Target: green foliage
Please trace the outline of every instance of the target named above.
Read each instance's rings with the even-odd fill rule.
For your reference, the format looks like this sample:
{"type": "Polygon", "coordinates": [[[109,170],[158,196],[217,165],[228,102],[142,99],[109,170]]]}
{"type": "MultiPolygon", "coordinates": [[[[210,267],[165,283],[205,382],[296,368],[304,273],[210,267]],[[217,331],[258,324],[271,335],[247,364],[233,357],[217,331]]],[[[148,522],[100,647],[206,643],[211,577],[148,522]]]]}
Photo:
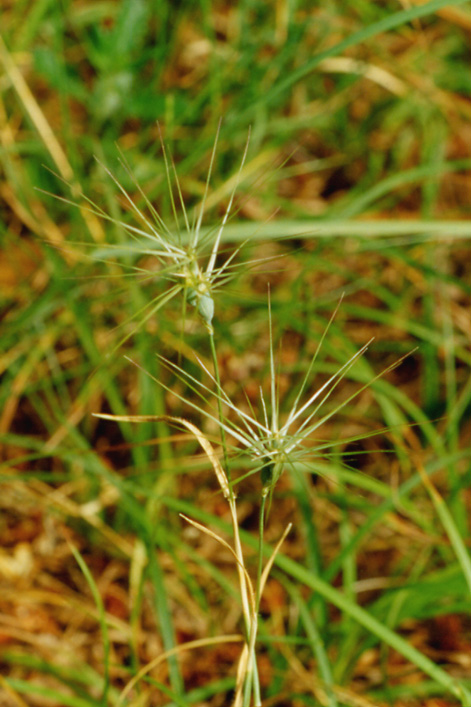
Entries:
{"type": "MultiPolygon", "coordinates": [[[[453,657],[466,643],[447,651],[433,645],[433,622],[456,619],[468,631],[471,580],[469,513],[469,415],[471,408],[469,329],[469,156],[464,144],[469,122],[466,28],[470,15],[466,2],[438,0],[401,9],[396,3],[278,2],[205,3],[135,0],[75,3],[15,2],[2,11],[0,62],[2,67],[0,257],[2,336],[0,340],[0,475],[5,491],[5,533],[39,510],[60,549],[64,529],[73,534],[84,576],[58,552],[60,570],[48,568],[9,593],[8,601],[26,602],[39,591],[57,597],[58,578],[79,630],[105,649],[101,664],[92,648],[67,665],[42,641],[19,641],[2,654],[2,679],[16,697],[70,706],[117,704],[122,688],[154,657],[149,650],[169,651],[168,672],[144,674],[132,699],[160,699],[159,704],[229,703],[234,685],[234,654],[208,653],[209,675],[198,685],[200,648],[187,660],[171,651],[188,640],[223,634],[222,623],[239,632],[235,572],[213,547],[179,522],[181,512],[228,538],[232,534],[217,487],[195,440],[171,430],[162,418],[137,425],[96,419],[92,413],[188,416],[219,444],[217,399],[209,415],[199,414],[210,398],[206,373],[190,358],[193,350],[209,370],[212,356],[204,326],[193,316],[192,303],[215,333],[230,434],[237,408],[254,418],[260,384],[284,423],[301,387],[307,400],[374,335],[375,341],[324,403],[325,429],[312,429],[314,457],[292,461],[283,475],[237,454],[230,462],[244,510],[243,545],[257,553],[254,516],[262,485],[274,493],[262,550],[267,559],[289,519],[296,525],[276,559],[271,586],[260,604],[259,633],[263,694],[298,704],[344,706],[359,674],[369,700],[393,706],[404,696],[421,707],[429,695],[445,696],[451,705],[469,705],[471,685],[453,657]],[[208,274],[238,275],[208,298],[190,277],[181,285],[182,271],[166,265],[163,280],[154,260],[160,241],[136,242],[135,228],[145,229],[154,207],[190,261],[208,273],[217,226],[228,214],[217,257],[208,274]],[[118,622],[103,595],[115,571],[130,603],[129,615],[118,622]],[[177,165],[178,181],[167,179],[156,122],[177,165]],[[266,310],[268,280],[271,284],[274,357],[270,362],[266,310]],[[229,211],[249,125],[253,133],[230,217],[229,211]],[[395,684],[398,654],[405,672],[415,670],[420,678],[407,685],[395,684]],[[314,685],[294,669],[299,663],[317,677],[314,685]],[[326,337],[322,338],[342,294],[343,301],[326,337]],[[222,118],[218,151],[212,158],[215,133],[222,118]],[[373,656],[376,662],[370,676],[361,666],[373,656]],[[198,233],[195,260],[187,243],[198,233]],[[421,650],[406,638],[418,630],[421,650]],[[393,362],[414,350],[396,371],[393,362]],[[33,93],[24,92],[15,68],[33,93]]],[[[69,640],[69,624],[58,629],[69,640]]],[[[247,567],[256,576],[256,560],[247,567]]]]}

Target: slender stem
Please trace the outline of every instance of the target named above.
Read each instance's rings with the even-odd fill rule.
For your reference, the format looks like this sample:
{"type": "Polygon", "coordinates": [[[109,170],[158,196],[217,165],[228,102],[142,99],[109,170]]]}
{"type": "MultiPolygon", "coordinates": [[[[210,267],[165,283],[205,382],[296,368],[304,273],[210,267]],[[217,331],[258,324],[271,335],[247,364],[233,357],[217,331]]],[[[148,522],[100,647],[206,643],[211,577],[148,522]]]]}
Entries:
{"type": "Polygon", "coordinates": [[[224,461],[224,466],[229,484],[230,494],[228,501],[232,519],[234,538],[234,548],[238,561],[237,565],[241,598],[245,627],[248,653],[247,664],[244,686],[243,707],[250,707],[250,695],[253,688],[254,700],[254,707],[260,707],[261,703],[259,678],[255,652],[255,645],[257,633],[258,613],[262,559],[264,499],[261,511],[262,516],[261,520],[262,534],[260,539],[257,578],[257,587],[254,600],[253,592],[251,588],[252,602],[250,597],[246,574],[244,570],[245,566],[240,536],[236,505],[236,497],[232,488],[228,453],[223,418],[221,389],[219,368],[213,331],[209,331],[211,349],[217,392],[218,415],[220,421],[221,439],[224,461]]]}
{"type": "Polygon", "coordinates": [[[224,465],[228,479],[232,495],[231,477],[228,456],[225,431],[223,423],[223,417],[221,396],[219,395],[221,389],[219,368],[214,337],[214,333],[210,332],[209,334],[213,364],[217,388],[217,394],[218,414],[221,425],[220,424],[221,438],[221,442],[223,450],[224,460],[224,465]]]}
{"type": "Polygon", "coordinates": [[[253,686],[255,707],[261,705],[260,683],[258,679],[255,648],[258,632],[258,618],[261,596],[261,581],[263,566],[263,547],[265,520],[265,513],[266,503],[269,491],[269,488],[264,488],[262,492],[259,514],[258,560],[255,596],[255,614],[252,621],[250,642],[249,649],[249,653],[253,658],[253,666],[255,677],[253,686]]]}
{"type": "MultiPolygon", "coordinates": [[[[252,689],[253,677],[253,670],[247,670],[244,687],[243,702],[243,707],[250,707],[250,697],[252,689]]],[[[249,665],[250,663],[250,655],[249,657],[249,665]]]]}
{"type": "Polygon", "coordinates": [[[251,626],[251,616],[253,612],[250,607],[249,590],[247,586],[247,579],[244,570],[245,566],[240,537],[235,499],[233,498],[228,499],[231,514],[234,536],[234,550],[238,560],[237,567],[239,575],[239,581],[241,592],[241,596],[246,632],[247,636],[250,636],[251,626]]]}
{"type": "Polygon", "coordinates": [[[231,482],[225,431],[223,424],[223,417],[221,397],[218,392],[221,390],[219,368],[214,337],[214,333],[209,333],[213,363],[217,388],[218,415],[220,420],[221,440],[224,458],[224,465],[229,485],[231,495],[228,500],[231,513],[233,527],[235,552],[238,559],[238,569],[244,618],[247,638],[250,636],[251,626],[251,614],[246,575],[242,568],[245,567],[243,553],[240,538],[235,497],[230,481],[231,482]]]}
{"type": "MultiPolygon", "coordinates": [[[[257,601],[252,592],[252,601],[250,601],[249,592],[246,575],[243,568],[245,566],[240,537],[236,508],[236,502],[233,496],[228,499],[232,519],[234,536],[234,548],[238,561],[237,565],[243,613],[246,633],[247,659],[245,671],[243,703],[243,707],[249,707],[250,703],[250,693],[253,685],[254,699],[254,707],[260,707],[261,703],[260,696],[260,688],[258,672],[255,653],[255,641],[257,633],[257,601]]],[[[240,659],[245,660],[244,653],[240,659]]]]}
{"type": "Polygon", "coordinates": [[[263,544],[265,520],[265,510],[269,489],[265,487],[262,492],[259,514],[259,526],[258,549],[258,561],[256,587],[256,610],[258,614],[261,596],[261,580],[263,561],[263,544]]]}
{"type": "Polygon", "coordinates": [[[261,699],[260,683],[256,658],[255,647],[254,645],[253,656],[253,666],[252,670],[253,678],[254,707],[261,707],[262,704],[261,699]]]}
{"type": "Polygon", "coordinates": [[[269,487],[265,486],[262,492],[259,515],[258,559],[255,598],[251,621],[248,648],[247,670],[244,688],[244,698],[243,707],[250,707],[250,694],[253,688],[254,702],[255,707],[259,707],[261,703],[260,685],[259,683],[255,649],[258,630],[258,617],[261,594],[261,582],[263,562],[263,543],[265,519],[265,512],[266,502],[269,491],[269,487]]]}

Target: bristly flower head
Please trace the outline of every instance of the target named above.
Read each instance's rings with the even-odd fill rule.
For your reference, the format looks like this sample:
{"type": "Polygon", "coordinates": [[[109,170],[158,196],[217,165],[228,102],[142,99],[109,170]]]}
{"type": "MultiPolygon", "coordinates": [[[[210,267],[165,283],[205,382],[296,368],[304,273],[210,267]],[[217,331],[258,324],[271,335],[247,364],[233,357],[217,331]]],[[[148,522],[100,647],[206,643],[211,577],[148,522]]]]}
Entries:
{"type": "MultiPolygon", "coordinates": [[[[159,356],[161,362],[174,372],[193,389],[206,404],[212,396],[232,414],[222,420],[206,406],[196,404],[168,388],[160,381],[156,381],[184,403],[215,423],[236,441],[238,450],[248,454],[256,464],[256,469],[251,472],[260,471],[263,491],[270,494],[285,468],[304,459],[322,454],[326,449],[335,445],[313,438],[319,428],[380,377],[397,366],[402,359],[396,362],[331,410],[322,413],[323,405],[358,359],[365,353],[371,341],[365,344],[322,385],[310,395],[306,393],[314,364],[326,335],[336,313],[337,308],[326,328],[308,368],[290,411],[281,419],[280,404],[274,354],[271,318],[269,313],[270,349],[270,394],[267,402],[260,388],[260,415],[251,408],[250,413],[243,410],[231,400],[204,364],[198,359],[199,363],[214,383],[214,389],[203,384],[180,367],[159,356]]],[[[343,439],[342,443],[368,437],[371,433],[353,438],[343,439]]]]}
{"type": "MultiPolygon", "coordinates": [[[[153,256],[159,264],[158,271],[127,263],[120,263],[131,275],[137,275],[146,280],[164,279],[169,285],[129,319],[138,322],[133,330],[124,337],[120,343],[124,342],[165,304],[180,294],[184,294],[184,301],[195,307],[209,333],[213,333],[213,320],[215,308],[215,294],[219,288],[234,276],[235,266],[232,262],[240,249],[236,249],[221,266],[216,264],[224,229],[229,217],[248,151],[250,132],[247,139],[240,166],[227,206],[219,226],[202,234],[202,224],[208,197],[210,182],[215,160],[220,128],[219,124],[211,155],[209,168],[202,200],[191,224],[174,163],[169,157],[161,135],[161,144],[175,225],[173,230],[165,222],[134,177],[125,159],[121,156],[120,163],[132,179],[145,205],[149,215],[142,211],[128,192],[108,168],[101,165],[123,196],[125,203],[139,224],[133,225],[113,218],[88,197],[81,195],[88,205],[86,209],[102,219],[113,223],[125,231],[134,243],[94,246],[91,255],[96,260],[107,262],[112,258],[122,255],[129,257],[153,256]],[[177,187],[177,198],[173,196],[172,179],[177,187]],[[179,229],[182,220],[184,229],[179,229]]],[[[70,204],[74,202],[56,197],[70,204]]]]}

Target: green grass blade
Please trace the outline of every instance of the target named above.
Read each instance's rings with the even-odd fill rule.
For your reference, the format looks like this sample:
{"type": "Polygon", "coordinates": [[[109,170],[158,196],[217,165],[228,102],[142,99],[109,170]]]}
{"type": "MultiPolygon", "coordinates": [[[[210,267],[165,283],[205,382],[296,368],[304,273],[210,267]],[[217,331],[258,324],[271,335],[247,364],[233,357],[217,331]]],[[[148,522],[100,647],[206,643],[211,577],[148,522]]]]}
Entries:
{"type": "Polygon", "coordinates": [[[84,699],[72,696],[57,690],[17,678],[4,678],[6,683],[14,690],[25,695],[31,695],[40,698],[44,698],[61,707],[100,707],[103,703],[92,698],[84,699]]]}
{"type": "Polygon", "coordinates": [[[447,6],[458,6],[470,0],[432,0],[425,4],[396,12],[358,31],[331,47],[319,53],[311,60],[306,62],[299,68],[293,71],[270,90],[252,103],[243,113],[238,115],[236,119],[237,123],[245,122],[251,118],[262,105],[269,106],[274,100],[317,68],[323,60],[340,54],[351,47],[358,45],[381,33],[390,31],[403,25],[436,12],[447,6]]]}
{"type": "Polygon", "coordinates": [[[87,565],[78,551],[73,545],[70,545],[70,549],[82,572],[87,582],[98,610],[99,616],[99,620],[103,644],[103,658],[104,680],[103,690],[100,704],[104,707],[108,704],[108,694],[110,686],[110,648],[111,648],[104,604],[97,586],[91,573],[87,565]]]}

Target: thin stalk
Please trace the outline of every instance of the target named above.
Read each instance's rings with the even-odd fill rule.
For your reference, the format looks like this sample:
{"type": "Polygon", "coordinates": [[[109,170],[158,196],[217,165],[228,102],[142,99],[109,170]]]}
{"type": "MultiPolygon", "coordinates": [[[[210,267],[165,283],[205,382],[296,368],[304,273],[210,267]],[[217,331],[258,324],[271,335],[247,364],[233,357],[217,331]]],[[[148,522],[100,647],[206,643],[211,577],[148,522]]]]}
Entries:
{"type": "Polygon", "coordinates": [[[254,707],[261,707],[260,685],[255,653],[255,644],[257,633],[257,623],[260,587],[260,580],[262,569],[263,523],[265,496],[261,510],[261,522],[262,532],[259,549],[256,595],[254,599],[252,590],[252,603],[250,600],[246,574],[244,570],[245,566],[240,536],[236,505],[236,498],[232,487],[223,414],[219,367],[213,331],[209,330],[210,343],[217,394],[218,415],[220,423],[221,437],[221,445],[223,450],[224,466],[229,484],[230,494],[228,501],[232,519],[234,538],[234,548],[238,561],[237,565],[241,598],[245,627],[248,653],[246,674],[244,684],[243,707],[250,707],[250,695],[253,688],[254,700],[254,707]]]}
{"type": "MultiPolygon", "coordinates": [[[[266,503],[269,492],[269,488],[264,488],[262,492],[259,514],[259,520],[258,555],[257,576],[256,581],[255,604],[255,612],[251,629],[251,638],[249,648],[249,654],[253,656],[253,663],[254,671],[257,671],[256,656],[255,648],[258,632],[258,617],[260,606],[261,595],[262,591],[261,582],[263,566],[263,548],[264,538],[265,516],[266,503]]],[[[261,705],[260,685],[258,678],[254,683],[254,695],[255,705],[261,705]]]]}
{"type": "Polygon", "coordinates": [[[229,484],[230,496],[228,499],[232,520],[234,536],[234,548],[238,561],[239,580],[241,591],[241,595],[246,632],[246,636],[250,636],[251,624],[251,614],[246,575],[243,570],[245,566],[239,531],[235,495],[231,485],[231,481],[227,447],[225,430],[223,422],[223,415],[220,391],[221,390],[219,368],[213,332],[209,333],[217,393],[218,414],[220,423],[221,437],[224,459],[224,467],[229,484]]]}
{"type": "MultiPolygon", "coordinates": [[[[244,686],[243,707],[250,707],[250,698],[252,690],[253,676],[253,671],[248,669],[246,674],[244,686]]],[[[250,665],[251,660],[250,655],[248,659],[250,665]]]]}
{"type": "MultiPolygon", "coordinates": [[[[245,671],[244,688],[243,707],[249,707],[250,703],[250,693],[253,684],[253,688],[255,699],[254,707],[260,707],[261,703],[260,698],[260,688],[258,672],[254,650],[255,640],[257,632],[257,602],[252,589],[252,602],[250,601],[246,575],[243,568],[245,567],[240,537],[236,508],[236,502],[234,497],[230,497],[228,501],[230,507],[233,526],[234,538],[234,548],[238,561],[237,565],[239,577],[239,581],[246,635],[247,665],[245,671]]],[[[241,656],[241,661],[245,661],[244,651],[241,656]]],[[[235,705],[240,703],[236,695],[235,705]]]]}
{"type": "Polygon", "coordinates": [[[266,502],[269,493],[269,489],[266,485],[263,489],[261,498],[259,514],[258,555],[258,560],[256,584],[255,597],[255,605],[251,623],[250,638],[248,646],[248,666],[244,692],[244,707],[249,707],[250,703],[250,693],[253,686],[254,703],[255,707],[261,705],[260,683],[259,685],[255,648],[258,631],[258,617],[261,595],[261,582],[263,566],[263,546],[266,502]]]}
{"type": "Polygon", "coordinates": [[[245,566],[240,537],[236,507],[236,503],[234,498],[230,498],[228,501],[231,513],[234,536],[234,550],[238,561],[237,565],[239,576],[239,582],[241,590],[241,595],[243,612],[246,631],[246,635],[249,636],[251,627],[251,617],[252,613],[250,606],[249,590],[247,584],[247,578],[244,569],[245,566]]]}
{"type": "Polygon", "coordinates": [[[209,332],[210,343],[217,390],[217,396],[218,414],[220,422],[221,438],[221,442],[224,458],[224,464],[232,496],[234,497],[231,482],[231,478],[227,447],[225,430],[223,416],[221,395],[220,394],[221,389],[219,368],[213,332],[209,332]]]}

